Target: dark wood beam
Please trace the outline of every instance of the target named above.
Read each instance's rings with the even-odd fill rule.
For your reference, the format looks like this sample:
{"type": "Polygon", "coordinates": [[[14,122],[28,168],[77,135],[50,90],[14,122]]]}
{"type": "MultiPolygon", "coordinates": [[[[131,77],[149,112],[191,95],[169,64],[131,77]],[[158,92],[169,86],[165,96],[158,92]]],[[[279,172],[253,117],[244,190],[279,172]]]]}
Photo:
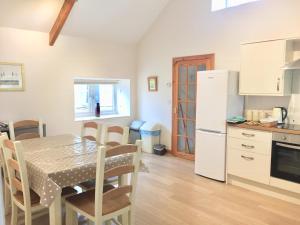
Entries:
{"type": "Polygon", "coordinates": [[[63,27],[73,7],[76,0],[65,0],[63,5],[55,22],[49,34],[49,45],[52,46],[53,46],[63,27]]]}

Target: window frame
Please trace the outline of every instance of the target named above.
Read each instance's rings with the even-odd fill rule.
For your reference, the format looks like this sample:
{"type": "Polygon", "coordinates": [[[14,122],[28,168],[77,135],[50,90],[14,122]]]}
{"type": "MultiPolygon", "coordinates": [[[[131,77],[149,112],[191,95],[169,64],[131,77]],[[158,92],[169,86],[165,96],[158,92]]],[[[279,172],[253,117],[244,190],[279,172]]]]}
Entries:
{"type": "MultiPolygon", "coordinates": [[[[74,93],[74,114],[75,120],[88,117],[95,117],[95,112],[96,102],[93,97],[93,101],[95,102],[90,102],[91,100],[88,100],[88,112],[77,112],[76,109],[76,96],[75,92],[76,90],[75,85],[107,85],[109,84],[113,86],[113,106],[112,104],[113,109],[110,111],[105,111],[101,110],[101,101],[100,104],[100,117],[103,116],[113,116],[118,115],[118,108],[117,87],[118,81],[114,80],[102,79],[96,79],[80,78],[76,78],[78,79],[74,79],[73,85],[74,93]]],[[[99,89],[100,91],[100,86],[99,89]]]]}
{"type": "Polygon", "coordinates": [[[235,7],[246,4],[252,3],[260,0],[246,0],[247,2],[236,4],[238,3],[234,4],[233,2],[230,2],[233,0],[221,0],[224,1],[224,8],[223,6],[219,8],[215,9],[213,8],[214,4],[214,1],[216,0],[211,0],[211,11],[214,12],[227,9],[230,8],[235,7]]]}
{"type": "MultiPolygon", "coordinates": [[[[118,107],[117,92],[117,84],[115,83],[111,83],[112,86],[113,84],[113,106],[112,104],[113,109],[110,111],[105,111],[101,110],[101,101],[100,104],[100,115],[117,115],[118,113],[118,107]]],[[[108,83],[100,83],[103,84],[110,84],[108,83]]]]}

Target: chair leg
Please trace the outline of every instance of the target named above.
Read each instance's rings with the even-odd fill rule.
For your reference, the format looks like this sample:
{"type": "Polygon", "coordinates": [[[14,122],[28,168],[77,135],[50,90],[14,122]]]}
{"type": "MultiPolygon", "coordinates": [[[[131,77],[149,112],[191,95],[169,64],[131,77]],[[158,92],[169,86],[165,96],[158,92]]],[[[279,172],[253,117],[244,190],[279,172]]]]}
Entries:
{"type": "Polygon", "coordinates": [[[69,207],[66,205],[65,209],[66,211],[66,225],[73,225],[78,224],[78,222],[77,213],[69,207]]]}
{"type": "Polygon", "coordinates": [[[117,217],[117,221],[122,224],[123,224],[122,215],[117,217]]]}
{"type": "Polygon", "coordinates": [[[31,211],[27,210],[26,212],[25,210],[25,225],[32,225],[32,216],[31,211]]]}
{"type": "Polygon", "coordinates": [[[9,214],[10,213],[11,197],[10,190],[8,186],[6,185],[4,185],[4,195],[5,211],[5,215],[9,214]]]}
{"type": "Polygon", "coordinates": [[[94,224],[97,225],[102,225],[103,223],[102,219],[100,218],[101,219],[98,218],[97,220],[97,216],[94,224]]]}
{"type": "Polygon", "coordinates": [[[127,213],[129,214],[128,217],[128,224],[131,225],[135,225],[135,223],[134,210],[132,209],[127,213]]]}
{"type": "Polygon", "coordinates": [[[18,212],[18,208],[12,201],[11,219],[11,225],[17,225],[18,212]]]}
{"type": "Polygon", "coordinates": [[[104,224],[107,225],[112,225],[112,224],[111,220],[108,220],[107,222],[106,220],[104,224]]]}
{"type": "Polygon", "coordinates": [[[123,214],[122,214],[121,218],[122,216],[122,225],[128,225],[129,223],[128,217],[129,218],[128,212],[123,214]]]}

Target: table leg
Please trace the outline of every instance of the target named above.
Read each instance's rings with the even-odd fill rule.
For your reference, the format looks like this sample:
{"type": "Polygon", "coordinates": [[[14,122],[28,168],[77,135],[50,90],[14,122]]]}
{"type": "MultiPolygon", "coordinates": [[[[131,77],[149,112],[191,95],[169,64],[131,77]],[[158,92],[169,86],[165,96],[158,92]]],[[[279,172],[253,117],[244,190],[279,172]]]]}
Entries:
{"type": "Polygon", "coordinates": [[[54,200],[52,204],[51,203],[49,213],[50,219],[50,225],[62,225],[62,220],[61,203],[61,195],[57,195],[54,200]]]}

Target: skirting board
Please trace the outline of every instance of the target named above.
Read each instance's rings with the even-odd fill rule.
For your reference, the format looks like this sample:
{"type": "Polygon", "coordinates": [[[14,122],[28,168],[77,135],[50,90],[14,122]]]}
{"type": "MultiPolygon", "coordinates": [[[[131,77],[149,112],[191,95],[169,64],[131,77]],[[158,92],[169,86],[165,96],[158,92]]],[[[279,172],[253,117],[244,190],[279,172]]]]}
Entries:
{"type": "Polygon", "coordinates": [[[227,180],[227,184],[235,185],[249,190],[253,191],[270,196],[276,198],[292,203],[299,205],[300,205],[300,194],[295,193],[287,191],[277,188],[262,184],[231,175],[228,175],[227,180]]]}

